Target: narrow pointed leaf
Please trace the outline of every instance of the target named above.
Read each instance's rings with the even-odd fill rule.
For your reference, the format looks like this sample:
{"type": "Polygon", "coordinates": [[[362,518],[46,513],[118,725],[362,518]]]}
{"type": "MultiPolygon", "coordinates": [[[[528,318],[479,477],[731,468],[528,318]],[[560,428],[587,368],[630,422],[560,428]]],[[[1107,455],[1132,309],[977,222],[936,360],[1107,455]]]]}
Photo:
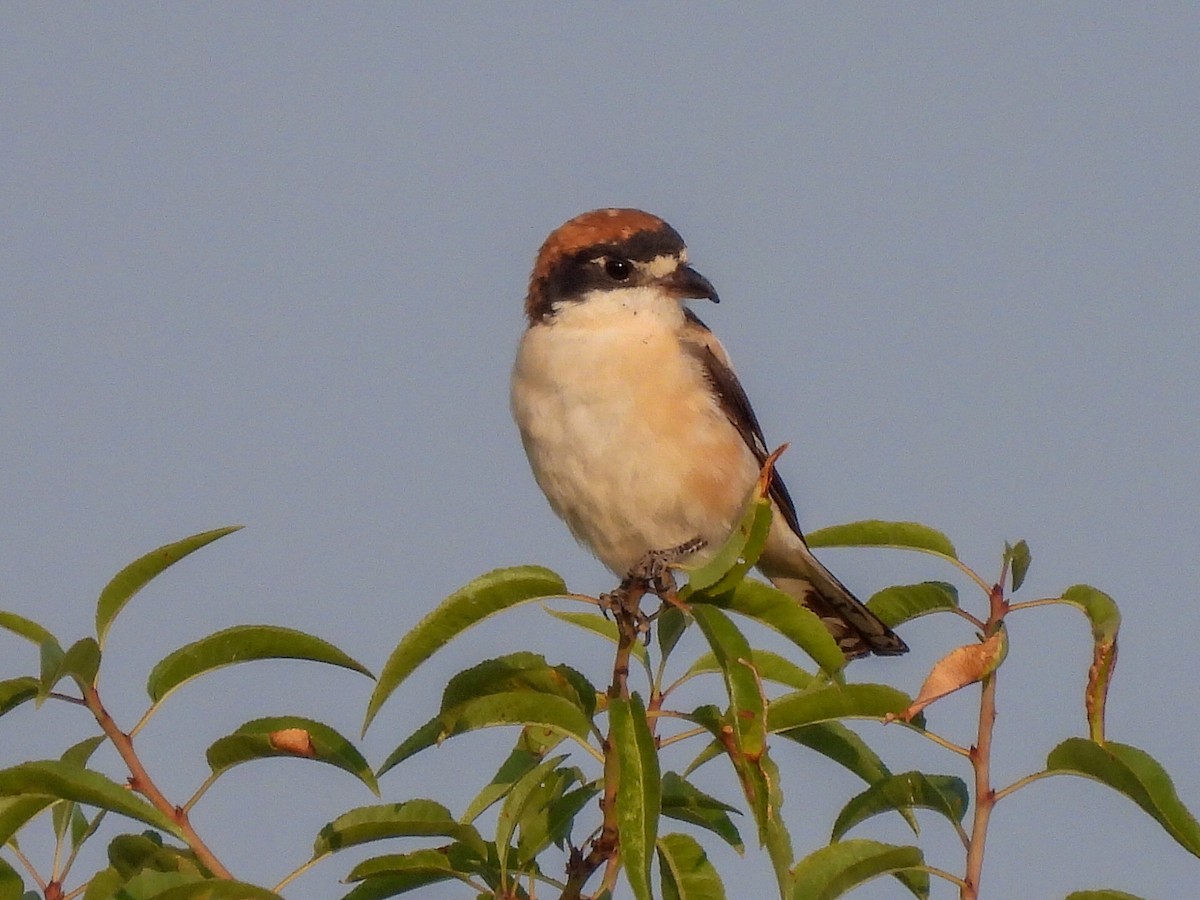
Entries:
{"type": "Polygon", "coordinates": [[[4,846],[22,827],[48,807],[58,801],[54,796],[30,794],[30,795],[0,796],[0,847],[4,846]]]}
{"type": "MultiPolygon", "coordinates": [[[[858,734],[839,722],[830,720],[819,722],[778,732],[780,736],[810,748],[843,766],[869,784],[888,778],[892,773],[883,761],[858,734]]],[[[916,833],[918,825],[915,815],[908,809],[898,809],[899,814],[916,833]]]]}
{"type": "Polygon", "coordinates": [[[123,885],[117,895],[120,900],[281,900],[279,895],[260,887],[243,882],[209,879],[202,879],[196,875],[177,872],[160,872],[146,870],[135,876],[123,885]]]}
{"type": "Polygon", "coordinates": [[[737,744],[741,752],[751,759],[757,759],[764,750],[766,733],[764,716],[765,702],[758,676],[751,664],[751,650],[744,637],[727,617],[716,608],[698,604],[692,610],[694,619],[701,628],[721,669],[730,701],[729,718],[734,727],[737,744]]]}
{"type": "Polygon", "coordinates": [[[695,603],[694,606],[711,605],[753,620],[781,634],[809,656],[823,670],[831,674],[840,671],[846,664],[845,656],[818,616],[787,594],[769,585],[753,580],[744,580],[731,591],[720,596],[695,603]]]}
{"type": "Polygon", "coordinates": [[[151,580],[171,565],[195,551],[224,536],[241,529],[244,526],[232,526],[196,534],[179,541],[161,546],[123,568],[103,589],[98,599],[95,620],[97,640],[102,648],[108,632],[114,619],[135,594],[151,580]]]}
{"type": "Polygon", "coordinates": [[[57,644],[57,640],[47,629],[32,620],[8,611],[0,611],[0,627],[27,639],[39,647],[48,641],[57,644]]]}
{"type": "Polygon", "coordinates": [[[794,900],[833,900],[855,887],[880,875],[903,873],[908,877],[899,879],[916,897],[926,897],[928,893],[928,874],[913,868],[924,864],[923,853],[916,847],[891,845],[869,840],[852,840],[837,843],[821,848],[800,861],[795,868],[794,900]]]}
{"type": "MultiPolygon", "coordinates": [[[[25,889],[23,881],[19,874],[2,858],[0,858],[0,900],[21,900],[25,895],[25,889]]],[[[35,898],[39,895],[34,894],[35,898]]]]}
{"type": "Polygon", "coordinates": [[[929,809],[940,814],[956,825],[961,823],[969,804],[969,793],[965,782],[955,776],[929,775],[919,772],[907,772],[888,777],[875,783],[849,801],[840,812],[832,829],[831,842],[839,841],[849,829],[875,815],[890,811],[905,812],[917,808],[929,809]]]}
{"type": "Polygon", "coordinates": [[[592,733],[592,722],[574,703],[561,697],[525,691],[513,691],[481,697],[441,713],[439,720],[442,729],[440,740],[481,728],[506,725],[538,725],[575,739],[582,746],[590,750],[589,739],[592,733]]]}
{"type": "Polygon", "coordinates": [[[383,804],[362,807],[346,812],[322,828],[314,845],[313,859],[354,846],[389,838],[411,836],[445,836],[464,844],[481,856],[487,856],[486,844],[475,828],[455,821],[446,807],[432,800],[415,799],[401,803],[383,804]]]}
{"type": "Polygon", "coordinates": [[[461,820],[465,823],[471,823],[494,803],[506,796],[516,782],[540,763],[544,757],[519,747],[513,750],[487,786],[474,798],[462,815],[461,820]]]}
{"type": "Polygon", "coordinates": [[[1031,553],[1026,540],[1021,540],[1011,547],[1006,544],[1005,553],[1005,560],[1009,565],[1011,584],[1011,592],[1015,592],[1020,589],[1024,581],[1031,563],[1031,553]]]}
{"type": "Polygon", "coordinates": [[[61,677],[61,671],[65,653],[59,644],[55,639],[51,638],[41,644],[40,648],[39,667],[40,680],[37,701],[39,707],[53,689],[61,677]]]}
{"type": "Polygon", "coordinates": [[[467,881],[467,875],[479,870],[481,861],[475,857],[474,851],[459,844],[443,847],[422,849],[406,853],[392,854],[369,858],[357,864],[347,876],[345,880],[363,882],[346,897],[361,900],[394,896],[431,884],[452,879],[467,881]]]}
{"type": "Polygon", "coordinates": [[[754,763],[745,765],[742,771],[744,784],[752,785],[752,790],[747,791],[747,797],[758,824],[760,843],[767,851],[775,875],[781,898],[791,896],[794,880],[790,869],[794,857],[791,840],[780,811],[783,801],[780,772],[773,760],[764,752],[763,756],[754,763]]]}
{"type": "Polygon", "coordinates": [[[253,760],[275,757],[292,757],[312,759],[346,771],[361,781],[375,794],[379,793],[375,776],[367,762],[353,744],[333,728],[314,720],[296,716],[284,716],[257,719],[244,724],[231,734],[216,741],[207,749],[206,758],[215,776],[239,764],[253,760]]]}
{"type": "Polygon", "coordinates": [[[522,604],[561,595],[567,590],[561,577],[547,569],[535,566],[521,566],[493,571],[471,582],[448,597],[406,634],[384,665],[368,706],[363,727],[365,731],[383,704],[403,681],[425,660],[464,631],[495,614],[522,604]]]}
{"type": "Polygon", "coordinates": [[[300,631],[276,626],[246,625],[222,630],[176,650],[155,665],[148,679],[147,690],[152,701],[160,702],[185,683],[203,674],[232,664],[267,659],[295,659],[324,663],[352,670],[371,677],[369,670],[330,643],[300,631]]]}
{"type": "Polygon", "coordinates": [[[1140,749],[1111,741],[1101,745],[1079,738],[1071,738],[1061,743],[1049,753],[1046,770],[1091,778],[1111,787],[1129,798],[1151,816],[1188,852],[1200,857],[1200,825],[1180,800],[1170,777],[1157,761],[1140,749]]]}
{"type": "Polygon", "coordinates": [[[479,663],[453,676],[443,692],[442,707],[444,712],[458,707],[470,700],[501,693],[526,691],[556,696],[569,701],[590,718],[596,708],[597,690],[580,672],[566,665],[549,665],[541,655],[527,652],[518,652],[479,663]]]}
{"type": "Polygon", "coordinates": [[[656,840],[661,801],[661,782],[657,749],[647,723],[645,709],[639,696],[635,693],[630,699],[614,698],[610,700],[609,711],[612,747],[610,751],[617,753],[619,764],[619,778],[616,797],[617,824],[624,869],[636,900],[652,900],[650,869],[656,840]]]}
{"type": "MultiPolygon", "coordinates": [[[[782,684],[797,690],[804,690],[816,683],[817,678],[781,655],[768,651],[757,649],[751,649],[751,664],[761,680],[782,684]]],[[[700,656],[682,677],[686,678],[703,673],[720,673],[721,668],[714,653],[710,650],[700,656]]]]}
{"type": "Polygon", "coordinates": [[[875,520],[864,520],[856,522],[833,526],[807,533],[807,543],[812,547],[857,546],[873,546],[915,550],[957,559],[956,549],[944,533],[919,523],[875,520]]]}
{"type": "Polygon", "coordinates": [[[43,672],[43,688],[47,694],[64,678],[71,677],[81,687],[94,685],[100,662],[100,650],[96,641],[89,637],[76,641],[58,660],[57,667],[50,673],[43,672]]]}
{"type": "Polygon", "coordinates": [[[554,768],[567,758],[565,754],[545,759],[520,778],[513,786],[501,808],[497,821],[495,841],[502,882],[506,882],[508,866],[507,862],[514,832],[522,822],[526,808],[538,787],[554,768]]]}
{"type": "Polygon", "coordinates": [[[102,734],[90,737],[78,742],[67,749],[61,756],[62,762],[81,767],[85,767],[95,750],[108,739],[102,734]]]}
{"type": "Polygon", "coordinates": [[[421,751],[437,745],[443,736],[443,729],[440,719],[435,717],[422,725],[406,738],[393,750],[377,770],[376,776],[381,777],[388,771],[417,753],[421,751]]]}
{"type": "Polygon", "coordinates": [[[934,581],[908,585],[898,585],[885,588],[872,596],[866,605],[887,625],[893,627],[913,619],[936,612],[957,608],[959,604],[958,591],[952,584],[934,581]]]}
{"type": "Polygon", "coordinates": [[[9,797],[34,796],[50,797],[73,801],[122,814],[177,836],[179,832],[173,821],[125,788],[99,773],[55,760],[23,763],[0,771],[0,796],[9,797]]]}
{"type": "Polygon", "coordinates": [[[869,784],[889,776],[891,772],[884,762],[857,733],[836,721],[823,721],[778,732],[779,736],[812,749],[846,768],[869,784]]]}
{"type": "Polygon", "coordinates": [[[131,879],[144,869],[164,872],[176,872],[191,876],[196,879],[211,877],[211,873],[200,864],[193,851],[165,845],[158,834],[153,832],[146,834],[120,834],[110,842],[108,849],[109,862],[124,879],[131,879]]]}
{"type": "Polygon", "coordinates": [[[37,696],[40,680],[31,676],[24,676],[16,678],[0,681],[0,717],[25,702],[37,696]]]}
{"type": "Polygon", "coordinates": [[[717,596],[734,588],[757,561],[765,545],[772,521],[771,502],[768,493],[775,460],[785,447],[781,447],[767,459],[755,487],[750,494],[738,524],[722,546],[703,564],[683,567],[688,573],[688,584],[680,592],[680,600],[694,600],[698,594],[717,596]]]}
{"type": "Polygon", "coordinates": [[[739,813],[736,808],[720,801],[703,792],[674,772],[668,772],[663,776],[661,807],[662,815],[706,829],[716,834],[740,853],[744,852],[744,844],[728,813],[739,813]]]}
{"type": "Polygon", "coordinates": [[[661,660],[665,661],[670,655],[690,623],[688,618],[679,607],[672,606],[665,609],[657,620],[657,638],[659,646],[661,660]]]}
{"type": "Polygon", "coordinates": [[[726,895],[723,884],[717,871],[698,842],[690,836],[676,833],[660,836],[657,846],[660,869],[663,900],[725,900],[726,895]]]}
{"type": "Polygon", "coordinates": [[[906,694],[888,686],[876,684],[845,684],[788,694],[771,701],[766,715],[769,731],[783,731],[818,722],[847,718],[883,719],[890,714],[899,714],[909,706],[910,699],[906,694]]]}

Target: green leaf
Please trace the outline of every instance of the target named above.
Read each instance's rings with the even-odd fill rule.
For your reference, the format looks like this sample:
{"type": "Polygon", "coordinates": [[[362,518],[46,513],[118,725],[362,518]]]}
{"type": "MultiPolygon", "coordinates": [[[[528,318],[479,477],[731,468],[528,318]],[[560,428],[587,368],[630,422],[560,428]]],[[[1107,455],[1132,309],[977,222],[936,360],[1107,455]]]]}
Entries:
{"type": "Polygon", "coordinates": [[[367,859],[354,866],[346,880],[362,882],[342,900],[380,900],[450,879],[458,879],[470,884],[467,875],[481,870],[480,862],[472,856],[473,851],[457,843],[445,847],[424,849],[402,854],[391,854],[367,859]]]}
{"type": "Polygon", "coordinates": [[[875,520],[864,520],[830,527],[807,533],[806,537],[809,547],[860,546],[875,546],[914,550],[957,559],[956,550],[948,538],[941,532],[919,523],[875,520]]]}
{"type": "Polygon", "coordinates": [[[125,788],[97,772],[54,760],[23,763],[0,771],[0,796],[11,797],[38,796],[69,800],[119,813],[180,837],[180,832],[173,821],[125,788]]]}
{"type": "Polygon", "coordinates": [[[522,824],[524,815],[532,797],[536,795],[537,789],[557,766],[568,757],[564,754],[544,760],[524,775],[515,783],[505,799],[497,819],[495,843],[500,868],[501,884],[507,886],[508,858],[513,836],[518,826],[522,824]]]}
{"type": "Polygon", "coordinates": [[[656,844],[660,865],[663,900],[725,900],[726,895],[723,884],[717,871],[698,842],[690,836],[676,833],[661,836],[656,844]]]}
{"type": "MultiPolygon", "coordinates": [[[[750,649],[750,664],[763,682],[773,682],[798,690],[808,689],[818,681],[815,675],[805,671],[784,656],[766,650],[750,649]]],[[[712,650],[708,650],[697,658],[683,675],[683,678],[721,671],[721,667],[712,650]]]]}
{"type": "MultiPolygon", "coordinates": [[[[782,684],[798,690],[807,689],[817,682],[816,677],[779,654],[759,649],[751,649],[751,664],[761,680],[782,684]]],[[[703,673],[719,673],[721,669],[714,653],[710,650],[700,656],[682,677],[687,678],[703,673]]]]}
{"type": "MultiPolygon", "coordinates": [[[[42,690],[47,696],[64,677],[71,677],[82,688],[94,685],[100,662],[100,650],[96,641],[90,637],[79,640],[58,658],[56,667],[51,671],[43,670],[42,690]]],[[[46,644],[43,648],[50,648],[49,655],[43,659],[47,663],[57,655],[57,644],[46,644]]]]}
{"type": "Polygon", "coordinates": [[[114,868],[110,867],[95,873],[88,883],[82,900],[121,900],[118,894],[124,880],[114,868]]]}
{"type": "Polygon", "coordinates": [[[442,724],[439,717],[435,717],[418,728],[398,745],[379,767],[376,773],[377,777],[381,777],[388,771],[422,750],[427,749],[438,744],[442,738],[443,732],[442,724]]]}
{"type": "Polygon", "coordinates": [[[1110,742],[1103,745],[1079,738],[1071,738],[1061,743],[1050,752],[1047,761],[1047,771],[1088,777],[1107,785],[1128,797],[1152,817],[1188,852],[1200,857],[1200,825],[1179,799],[1171,779],[1158,762],[1145,752],[1132,746],[1110,742]]]}
{"type": "Polygon", "coordinates": [[[95,735],[70,746],[61,756],[62,762],[81,767],[85,767],[95,750],[108,739],[105,735],[95,735]]]}
{"type": "Polygon", "coordinates": [[[108,858],[111,866],[127,881],[144,870],[163,872],[181,873],[196,879],[211,877],[211,873],[200,864],[191,850],[165,846],[157,833],[150,832],[142,834],[126,834],[117,836],[109,843],[108,858]]]}
{"type": "Polygon", "coordinates": [[[751,619],[781,634],[809,656],[822,669],[831,674],[840,671],[846,664],[845,656],[818,616],[788,595],[769,585],[753,580],[744,580],[733,590],[719,597],[694,602],[693,609],[702,605],[711,605],[751,619]]]}
{"type": "Polygon", "coordinates": [[[960,605],[957,589],[950,583],[933,581],[915,584],[890,586],[874,594],[866,605],[890,628],[916,618],[939,611],[955,609],[960,605]]]}
{"type": "Polygon", "coordinates": [[[461,821],[471,823],[492,805],[505,796],[516,782],[540,763],[545,756],[519,746],[514,748],[488,784],[471,802],[461,817],[461,821]]]}
{"type": "MultiPolygon", "coordinates": [[[[679,599],[690,602],[697,599],[697,595],[717,596],[734,588],[757,561],[765,545],[772,519],[771,502],[768,494],[769,478],[760,477],[755,488],[751,491],[739,522],[721,547],[701,564],[681,567],[688,572],[688,583],[679,593],[679,599]]],[[[767,465],[773,465],[773,458],[767,465]]]]}
{"type": "Polygon", "coordinates": [[[657,749],[647,722],[645,709],[639,695],[633,694],[629,699],[611,698],[609,706],[612,752],[617,753],[619,777],[616,796],[617,825],[624,868],[634,896],[638,900],[651,900],[650,868],[656,840],[661,801],[660,787],[661,783],[657,749]]]}
{"type": "Polygon", "coordinates": [[[662,779],[661,809],[662,815],[706,829],[716,834],[740,853],[744,852],[744,844],[728,813],[740,813],[737,809],[708,795],[674,772],[667,772],[662,779]]]}
{"type": "Polygon", "coordinates": [[[550,666],[541,655],[528,652],[518,652],[479,663],[453,676],[443,692],[442,711],[450,711],[470,700],[501,693],[527,691],[556,696],[569,701],[590,718],[595,711],[597,694],[596,688],[577,670],[562,664],[550,666]]]}
{"type": "Polygon", "coordinates": [[[239,530],[244,526],[231,526],[197,534],[176,542],[159,547],[123,568],[103,589],[98,599],[95,619],[97,640],[101,648],[104,644],[109,630],[114,619],[135,594],[151,580],[167,568],[198,549],[228,534],[239,530]]]}
{"type": "Polygon", "coordinates": [[[1091,625],[1094,640],[1098,642],[1112,640],[1116,638],[1121,622],[1119,609],[1111,596],[1091,586],[1080,584],[1068,588],[1062,595],[1062,600],[1079,608],[1088,618],[1091,625]]]}
{"type": "Polygon", "coordinates": [[[929,874],[914,869],[925,864],[923,855],[917,847],[891,845],[869,840],[851,840],[833,844],[819,849],[799,862],[794,869],[795,881],[793,895],[794,900],[833,900],[855,887],[875,877],[886,874],[904,874],[899,880],[917,897],[928,897],[929,874]]]}
{"type": "Polygon", "coordinates": [[[242,725],[233,733],[214,742],[207,750],[206,757],[214,775],[218,775],[239,764],[253,760],[275,757],[307,758],[342,769],[360,780],[375,794],[379,795],[378,784],[370,766],[353,744],[333,728],[315,720],[296,716],[284,716],[255,719],[242,725]]]}
{"type": "Polygon", "coordinates": [[[714,607],[697,604],[692,609],[693,616],[709,643],[723,674],[730,703],[728,718],[734,729],[734,738],[741,753],[753,760],[758,758],[765,749],[766,732],[764,714],[765,702],[757,674],[750,665],[751,651],[745,638],[725,615],[714,607]]]}
{"type": "Polygon", "coordinates": [[[39,671],[40,679],[37,700],[38,707],[46,699],[59,679],[65,653],[59,644],[55,639],[51,638],[41,644],[40,648],[39,671]]]}
{"type": "Polygon", "coordinates": [[[213,670],[237,663],[269,659],[297,659],[324,663],[349,669],[371,677],[370,671],[330,643],[300,631],[276,626],[246,625],[224,629],[174,651],[155,665],[148,678],[147,689],[151,700],[158,703],[188,681],[213,670]]]}
{"type": "Polygon", "coordinates": [[[409,631],[393,651],[384,666],[368,705],[363,727],[364,733],[383,704],[403,681],[425,660],[464,631],[493,615],[521,604],[561,595],[566,592],[565,582],[555,573],[539,566],[522,566],[495,570],[476,579],[445,599],[409,631]]]}
{"type": "Polygon", "coordinates": [[[44,810],[56,802],[56,797],[47,795],[0,796],[0,847],[4,846],[22,827],[44,810]]]}
{"type": "Polygon", "coordinates": [[[1009,565],[1011,584],[1011,592],[1016,592],[1023,584],[1031,562],[1031,553],[1026,540],[1021,540],[1012,546],[1005,544],[1004,559],[1005,563],[1009,565]]]}
{"type": "Polygon", "coordinates": [[[760,842],[767,850],[776,878],[781,898],[790,897],[794,881],[790,868],[794,857],[790,837],[780,813],[783,800],[780,772],[773,760],[765,752],[757,762],[743,764],[740,773],[743,778],[743,783],[749,786],[746,793],[758,825],[760,842]]]}
{"type": "MultiPolygon", "coordinates": [[[[616,624],[613,620],[594,613],[561,611],[546,606],[545,610],[550,616],[594,634],[601,636],[615,645],[618,640],[618,633],[616,624]]],[[[649,661],[646,647],[640,642],[635,642],[630,648],[633,655],[648,670],[649,661]]]]}
{"type": "Polygon", "coordinates": [[[475,828],[455,821],[446,807],[432,800],[416,799],[405,802],[359,807],[343,814],[322,828],[314,845],[313,859],[351,847],[388,838],[411,836],[445,836],[462,843],[481,856],[487,856],[486,844],[475,828]]]}
{"type": "Polygon", "coordinates": [[[441,740],[481,728],[508,725],[538,725],[575,739],[581,746],[594,753],[588,742],[592,729],[592,722],[570,701],[557,696],[526,691],[516,691],[487,696],[466,702],[440,715],[441,740]]]}
{"type": "Polygon", "coordinates": [[[27,639],[39,647],[48,641],[58,643],[52,634],[42,626],[34,621],[14,613],[6,611],[0,611],[0,627],[27,639]]]}
{"type": "Polygon", "coordinates": [[[16,678],[0,681],[0,715],[3,715],[27,701],[37,696],[40,683],[40,679],[30,676],[23,676],[16,678]]]}
{"type": "Polygon", "coordinates": [[[657,619],[657,636],[660,652],[660,658],[663,662],[668,658],[689,625],[689,619],[680,608],[673,606],[668,606],[657,619]]]}
{"type": "MultiPolygon", "coordinates": [[[[24,882],[20,876],[4,859],[0,857],[0,900],[21,900],[25,893],[24,882]]],[[[34,894],[35,900],[38,895],[34,894]]]]}
{"type": "Polygon", "coordinates": [[[848,802],[839,814],[832,829],[831,842],[839,841],[849,829],[875,815],[889,811],[905,812],[917,808],[929,809],[940,814],[957,826],[961,822],[967,810],[970,798],[967,786],[959,777],[941,775],[927,775],[920,772],[912,771],[891,776],[876,782],[848,802]]]}
{"type": "Polygon", "coordinates": [[[801,726],[834,719],[851,718],[883,719],[889,714],[899,714],[907,709],[911,701],[906,694],[888,686],[876,684],[846,684],[787,694],[770,702],[767,712],[768,729],[773,732],[789,730],[801,726]]]}
{"type": "Polygon", "coordinates": [[[1099,889],[1097,890],[1088,890],[1073,892],[1066,897],[1065,900],[1145,900],[1142,897],[1124,892],[1110,889],[1099,889]]]}
{"type": "Polygon", "coordinates": [[[222,880],[198,880],[198,876],[179,872],[162,872],[146,870],[133,877],[119,890],[113,900],[281,900],[280,896],[260,887],[242,882],[222,880]]]}
{"type": "Polygon", "coordinates": [[[882,760],[858,734],[836,721],[824,721],[780,731],[779,736],[812,749],[841,765],[870,784],[890,775],[890,770],[882,760]]]}

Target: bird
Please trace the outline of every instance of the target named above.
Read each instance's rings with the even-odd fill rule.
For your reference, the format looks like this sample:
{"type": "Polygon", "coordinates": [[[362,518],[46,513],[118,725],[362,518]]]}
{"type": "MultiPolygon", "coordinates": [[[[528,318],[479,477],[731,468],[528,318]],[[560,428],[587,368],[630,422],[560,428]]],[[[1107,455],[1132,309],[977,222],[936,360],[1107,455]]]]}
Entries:
{"type": "MultiPolygon", "coordinates": [[[[681,235],[662,218],[635,208],[602,208],[579,214],[550,233],[537,254],[524,304],[525,322],[511,376],[511,409],[536,483],[573,536],[621,578],[650,553],[699,540],[714,550],[732,533],[769,454],[759,421],[721,343],[685,301],[720,301],[714,285],[689,264],[688,251],[681,235]]],[[[757,566],[769,581],[819,616],[848,659],[869,655],[898,655],[908,651],[907,644],[850,592],[809,550],[787,488],[777,472],[769,484],[773,521],[757,566]]]]}

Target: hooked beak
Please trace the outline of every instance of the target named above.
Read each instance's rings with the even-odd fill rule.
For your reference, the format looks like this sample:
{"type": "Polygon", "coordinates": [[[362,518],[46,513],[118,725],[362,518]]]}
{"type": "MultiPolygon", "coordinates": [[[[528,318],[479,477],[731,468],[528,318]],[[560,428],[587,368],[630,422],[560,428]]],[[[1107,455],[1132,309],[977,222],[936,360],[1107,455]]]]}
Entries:
{"type": "Polygon", "coordinates": [[[679,299],[706,299],[719,304],[719,297],[715,288],[710,281],[690,266],[684,265],[679,267],[664,280],[666,285],[679,299]]]}

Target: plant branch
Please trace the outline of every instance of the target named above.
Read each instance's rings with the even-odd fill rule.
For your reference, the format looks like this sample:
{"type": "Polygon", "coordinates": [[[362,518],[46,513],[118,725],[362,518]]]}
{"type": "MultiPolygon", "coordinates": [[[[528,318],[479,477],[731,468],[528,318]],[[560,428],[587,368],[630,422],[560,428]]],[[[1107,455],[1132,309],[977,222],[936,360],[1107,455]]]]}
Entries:
{"type": "MultiPolygon", "coordinates": [[[[969,754],[975,775],[975,808],[966,860],[966,870],[960,894],[961,900],[978,900],[987,834],[991,813],[997,798],[990,781],[991,748],[996,714],[997,673],[993,671],[982,679],[979,719],[976,741],[969,754]]],[[[1003,619],[1009,607],[1003,594],[1003,572],[1001,581],[994,585],[989,594],[989,615],[985,634],[990,636],[1003,626],[1003,619]]]]}
{"type": "Polygon", "coordinates": [[[996,790],[994,799],[998,801],[1019,789],[1023,788],[1029,784],[1042,779],[1053,776],[1059,773],[1044,770],[1023,777],[1002,789],[996,790]]]}
{"type": "Polygon", "coordinates": [[[176,823],[189,847],[195,852],[198,860],[218,878],[232,880],[233,876],[202,840],[191,824],[186,810],[171,803],[152,780],[134,749],[131,737],[120,729],[104,707],[94,685],[84,686],[83,694],[88,707],[130,771],[129,785],[135,791],[141,794],[157,809],[176,823]]]}

